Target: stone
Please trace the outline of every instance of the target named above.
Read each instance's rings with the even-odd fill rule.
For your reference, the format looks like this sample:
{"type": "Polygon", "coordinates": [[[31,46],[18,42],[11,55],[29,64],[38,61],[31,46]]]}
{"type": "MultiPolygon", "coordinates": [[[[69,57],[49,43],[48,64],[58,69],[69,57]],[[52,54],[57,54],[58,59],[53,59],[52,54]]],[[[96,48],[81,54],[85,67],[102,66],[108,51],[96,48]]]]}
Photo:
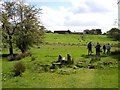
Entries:
{"type": "Polygon", "coordinates": [[[94,69],[96,67],[90,64],[88,66],[89,69],[94,69]]]}
{"type": "Polygon", "coordinates": [[[84,62],[80,61],[79,60],[78,64],[82,64],[84,62]]]}
{"type": "Polygon", "coordinates": [[[62,60],[62,56],[60,54],[58,57],[58,61],[56,62],[61,62],[62,60]]]}
{"type": "Polygon", "coordinates": [[[67,63],[70,64],[71,64],[71,57],[68,53],[67,55],[67,63]]]}

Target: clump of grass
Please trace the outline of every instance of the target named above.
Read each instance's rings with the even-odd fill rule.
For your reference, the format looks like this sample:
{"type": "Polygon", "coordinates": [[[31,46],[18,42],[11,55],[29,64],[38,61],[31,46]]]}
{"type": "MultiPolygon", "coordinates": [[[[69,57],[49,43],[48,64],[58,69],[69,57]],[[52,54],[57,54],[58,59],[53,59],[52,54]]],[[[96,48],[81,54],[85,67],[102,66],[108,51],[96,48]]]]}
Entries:
{"type": "Polygon", "coordinates": [[[96,57],[92,57],[90,61],[90,63],[93,63],[101,60],[102,59],[98,56],[94,56],[96,57]]]}
{"type": "Polygon", "coordinates": [[[77,73],[76,72],[76,70],[72,69],[65,68],[63,69],[59,69],[56,71],[58,74],[65,75],[69,75],[77,73]]]}
{"type": "Polygon", "coordinates": [[[39,73],[46,72],[50,71],[50,66],[46,64],[47,65],[41,65],[37,63],[38,64],[35,64],[34,70],[39,73]]]}
{"type": "Polygon", "coordinates": [[[36,57],[32,56],[31,58],[31,62],[32,61],[36,60],[36,57]]]}
{"type": "Polygon", "coordinates": [[[17,62],[16,64],[15,62],[14,68],[13,72],[14,70],[14,76],[18,76],[22,74],[25,70],[25,67],[23,63],[21,62],[17,62]]]}
{"type": "Polygon", "coordinates": [[[66,75],[70,75],[72,71],[70,70],[61,70],[57,73],[59,74],[66,75]]]}
{"type": "Polygon", "coordinates": [[[43,65],[43,69],[42,67],[43,71],[48,72],[50,70],[49,65],[43,65]]]}
{"type": "Polygon", "coordinates": [[[87,68],[88,64],[89,63],[85,61],[81,61],[79,60],[76,65],[76,67],[81,68],[87,68]]]}

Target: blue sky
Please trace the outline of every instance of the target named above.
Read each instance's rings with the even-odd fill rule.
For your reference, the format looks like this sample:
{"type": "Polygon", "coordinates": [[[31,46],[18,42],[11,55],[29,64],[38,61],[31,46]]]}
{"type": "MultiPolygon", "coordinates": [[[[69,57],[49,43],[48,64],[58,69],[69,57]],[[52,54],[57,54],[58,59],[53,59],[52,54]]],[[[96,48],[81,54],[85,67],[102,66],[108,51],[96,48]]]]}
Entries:
{"type": "Polygon", "coordinates": [[[29,0],[27,0],[28,3],[37,7],[40,7],[44,5],[45,6],[50,7],[54,9],[59,9],[59,6],[63,6],[66,7],[66,8],[71,6],[71,3],[67,2],[29,2],[29,0]]]}

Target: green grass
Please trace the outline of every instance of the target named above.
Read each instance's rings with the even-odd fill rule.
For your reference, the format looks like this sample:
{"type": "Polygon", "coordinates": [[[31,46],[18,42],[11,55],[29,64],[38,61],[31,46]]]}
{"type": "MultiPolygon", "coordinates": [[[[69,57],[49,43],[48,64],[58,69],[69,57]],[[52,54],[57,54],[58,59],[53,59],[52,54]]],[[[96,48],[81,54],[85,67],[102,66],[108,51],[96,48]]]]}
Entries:
{"type": "Polygon", "coordinates": [[[96,44],[98,42],[102,44],[108,44],[106,43],[116,44],[119,42],[115,41],[113,40],[115,39],[109,38],[105,35],[84,35],[84,40],[81,39],[81,36],[83,35],[73,34],[56,34],[48,33],[50,34],[46,33],[45,36],[45,42],[52,43],[56,43],[60,42],[68,44],[70,43],[71,44],[79,44],[77,43],[82,44],[86,44],[90,41],[92,41],[93,44],[96,44]]]}
{"type": "MultiPolygon", "coordinates": [[[[38,49],[36,46],[30,49],[30,51],[33,55],[31,56],[35,58],[32,62],[31,57],[27,57],[22,59],[18,61],[7,61],[7,58],[5,57],[2,58],[2,76],[3,74],[2,81],[2,87],[5,88],[14,88],[12,87],[19,88],[118,88],[118,64],[106,67],[103,69],[97,69],[79,68],[73,69],[73,67],[79,60],[82,61],[89,61],[94,57],[88,56],[87,55],[87,51],[86,46],[65,45],[57,44],[53,44],[49,45],[46,44],[42,45],[38,49]],[[50,66],[51,66],[53,61],[57,61],[58,57],[59,53],[60,54],[64,57],[68,57],[67,56],[68,52],[74,60],[75,64],[71,67],[67,67],[65,66],[62,68],[58,69],[54,72],[44,72],[40,70],[40,65],[44,65],[47,64],[50,66]],[[13,72],[12,72],[14,64],[19,61],[23,62],[25,65],[26,69],[22,76],[14,77],[13,76],[13,72]],[[72,72],[68,73],[62,73],[61,70],[69,70],[72,72]]],[[[73,37],[76,37],[77,38],[81,36],[77,35],[72,35],[46,34],[45,39],[46,42],[52,43],[57,42],[72,43],[76,44],[78,43],[77,39],[76,41],[74,41],[73,37]],[[58,38],[56,39],[54,41],[54,38],[58,38]]],[[[92,38],[93,39],[92,41],[97,42],[97,40],[96,38],[98,37],[98,39],[101,43],[106,43],[110,42],[110,43],[114,44],[117,42],[113,41],[105,36],[100,36],[100,35],[95,38],[93,38],[94,36],[88,35],[90,36],[86,36],[87,40],[91,38],[92,38]],[[107,40],[103,42],[101,40],[101,39],[101,38],[107,40]]],[[[96,62],[101,62],[110,61],[114,63],[117,62],[117,59],[110,55],[107,55],[101,54],[101,60],[96,62]]],[[[112,47],[111,51],[114,51],[118,49],[114,47],[112,47]]],[[[4,55],[6,53],[7,55],[8,51],[6,50],[3,51],[4,55]]],[[[95,55],[95,48],[93,48],[93,55],[95,55]]],[[[15,50],[15,53],[19,53],[20,52],[15,50]]],[[[82,42],[85,43],[85,42],[86,41],[82,42]]]]}

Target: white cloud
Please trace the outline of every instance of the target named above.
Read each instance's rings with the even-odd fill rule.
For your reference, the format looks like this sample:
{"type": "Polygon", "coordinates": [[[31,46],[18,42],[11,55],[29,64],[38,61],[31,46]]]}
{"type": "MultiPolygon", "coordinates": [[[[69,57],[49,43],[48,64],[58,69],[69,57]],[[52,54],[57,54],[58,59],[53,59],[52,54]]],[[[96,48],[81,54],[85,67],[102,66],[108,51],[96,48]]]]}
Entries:
{"type": "Polygon", "coordinates": [[[59,10],[55,10],[54,8],[46,6],[41,6],[43,15],[42,13],[41,19],[43,23],[46,27],[48,29],[56,30],[57,29],[63,29],[78,30],[82,29],[86,27],[86,29],[89,28],[94,27],[92,28],[98,27],[96,28],[101,28],[103,32],[107,32],[105,31],[111,28],[115,26],[113,26],[114,21],[117,17],[117,1],[113,0],[103,0],[105,1],[99,0],[70,0],[71,4],[72,4],[71,7],[67,7],[67,8],[61,5],[60,7],[59,5],[59,10]]]}

